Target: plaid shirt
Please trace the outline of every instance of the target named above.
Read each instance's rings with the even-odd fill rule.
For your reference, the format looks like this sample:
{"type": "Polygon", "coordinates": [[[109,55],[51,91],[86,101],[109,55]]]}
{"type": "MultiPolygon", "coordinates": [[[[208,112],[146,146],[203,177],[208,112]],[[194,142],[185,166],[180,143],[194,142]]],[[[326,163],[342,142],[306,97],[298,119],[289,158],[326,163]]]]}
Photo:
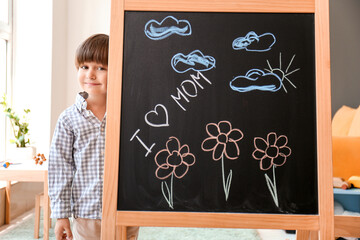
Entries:
{"type": "Polygon", "coordinates": [[[49,187],[49,195],[51,202],[51,218],[68,218],[72,216],[76,217],[94,219],[101,219],[102,209],[103,174],[105,142],[105,126],[106,114],[102,121],[98,120],[91,111],[87,110],[86,93],[78,93],[75,104],[68,108],[60,115],[54,132],[49,157],[48,175],[49,187]]]}

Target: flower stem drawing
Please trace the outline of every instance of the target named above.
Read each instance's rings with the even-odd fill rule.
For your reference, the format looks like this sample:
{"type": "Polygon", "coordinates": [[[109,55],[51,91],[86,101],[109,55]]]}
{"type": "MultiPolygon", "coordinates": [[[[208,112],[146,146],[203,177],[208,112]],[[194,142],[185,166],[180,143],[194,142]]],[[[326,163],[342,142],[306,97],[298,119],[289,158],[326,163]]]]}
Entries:
{"type": "Polygon", "coordinates": [[[278,138],[276,133],[270,132],[267,136],[266,140],[260,137],[254,137],[254,143],[255,149],[252,155],[254,159],[259,161],[260,169],[266,171],[272,168],[272,180],[266,172],[265,175],[266,183],[274,202],[277,207],[279,207],[279,203],[278,198],[276,181],[275,168],[282,166],[286,163],[287,159],[291,154],[291,149],[287,146],[288,138],[284,135],[280,135],[278,138]]]}
{"type": "Polygon", "coordinates": [[[224,158],[222,154],[222,160],[221,158],[222,166],[222,173],[223,187],[225,195],[225,198],[227,201],[229,194],[232,178],[232,172],[231,168],[230,171],[226,180],[225,182],[225,178],[224,163],[224,158]]]}
{"type": "Polygon", "coordinates": [[[166,201],[171,209],[174,209],[173,198],[173,188],[174,176],[179,179],[183,178],[189,170],[189,167],[195,164],[195,156],[191,153],[188,145],[181,145],[179,140],[175,137],[170,137],[166,144],[166,148],[161,150],[156,154],[154,159],[156,164],[158,167],[155,172],[157,178],[164,181],[161,182],[161,187],[162,193],[166,201]],[[170,177],[170,188],[165,180],[170,177]]]}
{"type": "Polygon", "coordinates": [[[273,179],[271,180],[269,176],[265,173],[265,177],[267,185],[273,199],[276,206],[279,207],[278,199],[277,194],[276,183],[275,170],[276,166],[274,164],[272,168],[273,170],[273,179]]]}
{"type": "Polygon", "coordinates": [[[221,159],[222,175],[222,179],[225,196],[225,200],[227,201],[229,196],[232,178],[232,170],[230,169],[229,173],[226,177],[225,171],[224,156],[230,160],[234,160],[238,158],[240,154],[240,151],[237,142],[243,138],[243,133],[238,129],[233,129],[229,121],[220,121],[218,124],[210,123],[206,125],[206,132],[208,133],[209,137],[205,139],[202,143],[201,147],[203,151],[212,151],[212,157],[215,162],[221,159]]]}
{"type": "Polygon", "coordinates": [[[174,174],[171,174],[170,189],[170,191],[168,186],[166,182],[166,181],[161,182],[161,187],[162,193],[165,199],[169,205],[170,208],[173,209],[173,178],[174,174]],[[166,193],[164,188],[164,187],[166,188],[166,193]]]}

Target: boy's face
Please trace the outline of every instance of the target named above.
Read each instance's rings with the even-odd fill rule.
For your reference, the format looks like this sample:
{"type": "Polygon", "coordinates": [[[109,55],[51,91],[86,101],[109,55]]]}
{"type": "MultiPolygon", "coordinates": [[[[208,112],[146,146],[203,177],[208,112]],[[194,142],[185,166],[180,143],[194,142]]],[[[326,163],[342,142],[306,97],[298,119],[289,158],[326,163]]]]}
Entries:
{"type": "Polygon", "coordinates": [[[81,88],[89,94],[94,96],[97,95],[105,95],[106,97],[107,91],[107,66],[103,66],[102,64],[94,62],[87,62],[80,64],[80,65],[78,69],[78,80],[81,88]]]}

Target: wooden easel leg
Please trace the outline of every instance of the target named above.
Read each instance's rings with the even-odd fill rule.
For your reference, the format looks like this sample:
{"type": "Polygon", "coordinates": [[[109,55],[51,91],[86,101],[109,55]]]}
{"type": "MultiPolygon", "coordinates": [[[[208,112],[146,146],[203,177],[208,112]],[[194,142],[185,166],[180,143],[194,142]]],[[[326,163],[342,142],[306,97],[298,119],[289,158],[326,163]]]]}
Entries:
{"type": "Polygon", "coordinates": [[[116,225],[116,240],[127,240],[127,231],[126,233],[127,229],[126,226],[120,226],[116,225]]]}
{"type": "Polygon", "coordinates": [[[318,240],[319,239],[318,232],[319,231],[311,231],[310,234],[310,239],[313,240],[318,240]]]}
{"type": "Polygon", "coordinates": [[[5,224],[10,224],[11,216],[10,217],[11,213],[10,209],[11,203],[11,193],[10,195],[11,189],[11,181],[7,181],[6,184],[5,199],[6,197],[5,204],[5,224]]]}
{"type": "Polygon", "coordinates": [[[296,240],[309,240],[310,235],[310,231],[304,230],[296,230],[296,240]]]}

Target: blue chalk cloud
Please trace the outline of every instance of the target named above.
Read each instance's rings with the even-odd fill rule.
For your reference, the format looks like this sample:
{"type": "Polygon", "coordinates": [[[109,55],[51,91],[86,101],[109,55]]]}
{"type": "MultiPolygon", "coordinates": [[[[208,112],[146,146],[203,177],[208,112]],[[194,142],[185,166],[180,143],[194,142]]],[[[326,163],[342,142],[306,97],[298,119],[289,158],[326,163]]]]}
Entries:
{"type": "Polygon", "coordinates": [[[190,70],[199,71],[207,71],[215,67],[215,65],[216,61],[214,57],[210,56],[206,56],[199,50],[195,50],[193,51],[187,55],[181,54],[183,53],[178,53],[172,57],[171,61],[171,65],[174,70],[178,73],[182,73],[186,72],[190,70]]]}
{"type": "Polygon", "coordinates": [[[240,50],[245,49],[246,51],[261,52],[269,51],[274,44],[275,44],[276,40],[275,36],[271,33],[266,33],[259,35],[258,36],[255,32],[251,31],[245,37],[241,37],[237,38],[233,41],[232,46],[234,50],[240,50]]]}
{"type": "Polygon", "coordinates": [[[151,39],[154,40],[160,40],[165,38],[171,35],[176,34],[182,36],[187,36],[191,35],[192,31],[189,21],[185,20],[179,20],[172,16],[167,16],[167,17],[163,19],[160,23],[157,21],[152,19],[146,23],[144,31],[146,36],[151,39]]]}
{"type": "Polygon", "coordinates": [[[259,69],[252,69],[247,72],[245,76],[238,76],[231,80],[230,84],[230,88],[235,91],[240,92],[247,92],[256,90],[263,91],[275,92],[279,90],[281,88],[282,84],[280,77],[273,73],[266,73],[259,69]]]}

